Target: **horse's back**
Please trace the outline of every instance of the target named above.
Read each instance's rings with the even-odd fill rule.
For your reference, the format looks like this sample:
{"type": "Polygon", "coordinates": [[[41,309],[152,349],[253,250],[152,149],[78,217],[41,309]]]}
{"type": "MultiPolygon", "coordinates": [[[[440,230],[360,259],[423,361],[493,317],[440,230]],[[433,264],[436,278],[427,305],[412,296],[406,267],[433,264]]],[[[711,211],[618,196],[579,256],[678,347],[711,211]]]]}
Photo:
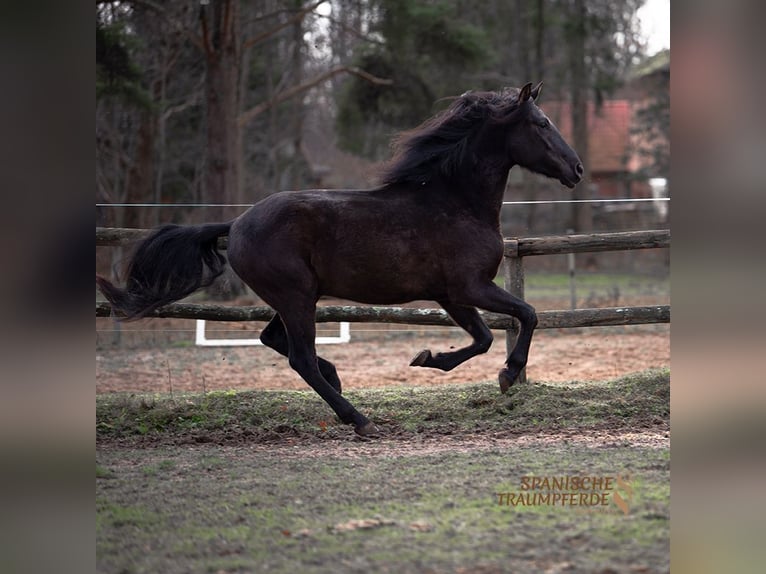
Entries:
{"type": "Polygon", "coordinates": [[[439,202],[422,194],[382,190],[348,190],[334,191],[312,190],[274,194],[255,205],[234,222],[229,237],[229,258],[233,269],[256,291],[276,289],[278,283],[287,288],[297,282],[304,282],[320,295],[329,295],[367,303],[388,304],[420,299],[440,299],[446,296],[450,280],[460,272],[462,263],[491,268],[492,263],[472,263],[467,259],[477,255],[471,247],[480,231],[472,229],[461,233],[468,225],[475,225],[470,219],[453,214],[439,202]]]}

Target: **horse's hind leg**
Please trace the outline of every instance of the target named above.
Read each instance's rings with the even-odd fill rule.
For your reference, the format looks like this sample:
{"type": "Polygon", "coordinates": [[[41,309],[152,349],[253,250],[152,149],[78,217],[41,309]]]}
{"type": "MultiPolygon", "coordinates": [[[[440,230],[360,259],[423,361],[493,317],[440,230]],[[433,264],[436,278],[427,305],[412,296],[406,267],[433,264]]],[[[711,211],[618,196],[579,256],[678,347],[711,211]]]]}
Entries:
{"type": "MultiPolygon", "coordinates": [[[[289,357],[289,347],[287,333],[279,314],[276,314],[262,332],[259,338],[263,344],[273,349],[285,357],[289,357]]],[[[342,393],[342,386],[335,367],[331,362],[317,356],[318,367],[321,373],[324,378],[338,393],[342,393]]]]}
{"type": "Polygon", "coordinates": [[[457,324],[473,337],[473,343],[455,351],[433,354],[427,349],[422,351],[411,361],[410,366],[418,366],[436,368],[447,372],[476,355],[487,352],[493,341],[493,335],[477,311],[474,307],[457,305],[445,302],[439,302],[457,324]]]}
{"type": "Polygon", "coordinates": [[[301,307],[292,302],[288,312],[279,312],[286,332],[289,350],[288,354],[290,366],[316,391],[335,412],[341,420],[345,423],[354,425],[356,433],[363,436],[378,434],[378,428],[350,404],[324,377],[319,368],[315,348],[315,305],[301,307]]]}

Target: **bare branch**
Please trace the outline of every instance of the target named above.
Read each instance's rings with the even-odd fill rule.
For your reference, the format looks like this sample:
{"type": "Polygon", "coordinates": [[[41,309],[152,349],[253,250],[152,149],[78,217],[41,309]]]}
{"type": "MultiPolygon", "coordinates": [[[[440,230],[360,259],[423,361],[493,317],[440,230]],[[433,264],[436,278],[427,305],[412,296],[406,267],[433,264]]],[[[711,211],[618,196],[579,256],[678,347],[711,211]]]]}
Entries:
{"type": "Polygon", "coordinates": [[[321,17],[338,26],[345,32],[349,33],[362,41],[382,46],[386,44],[383,41],[376,39],[365,33],[331,16],[319,15],[321,17]]]}
{"type": "Polygon", "coordinates": [[[244,126],[256,117],[269,109],[314,87],[332,77],[341,73],[348,73],[356,76],[376,85],[392,85],[393,81],[389,79],[380,78],[356,67],[340,66],[331,69],[290,88],[277,94],[268,100],[259,104],[239,115],[238,122],[240,127],[244,126]]]}
{"type": "Polygon", "coordinates": [[[293,16],[277,26],[266,31],[250,39],[243,42],[242,49],[248,49],[262,42],[284,29],[303,19],[306,15],[314,10],[320,5],[326,2],[328,0],[319,0],[298,12],[293,16]]]}
{"type": "Polygon", "coordinates": [[[189,99],[184,102],[167,108],[162,115],[162,120],[165,121],[169,119],[173,115],[181,112],[191,107],[199,104],[202,97],[201,88],[196,88],[189,99]]]}
{"type": "Polygon", "coordinates": [[[214,52],[211,42],[207,19],[207,11],[206,6],[201,4],[199,11],[199,19],[200,21],[202,34],[201,39],[201,46],[206,56],[210,58],[214,52]]]}
{"type": "Polygon", "coordinates": [[[233,39],[237,39],[238,30],[232,30],[232,24],[234,24],[234,16],[232,10],[232,1],[237,2],[239,0],[231,0],[226,2],[222,22],[222,32],[224,36],[231,34],[233,39]]]}

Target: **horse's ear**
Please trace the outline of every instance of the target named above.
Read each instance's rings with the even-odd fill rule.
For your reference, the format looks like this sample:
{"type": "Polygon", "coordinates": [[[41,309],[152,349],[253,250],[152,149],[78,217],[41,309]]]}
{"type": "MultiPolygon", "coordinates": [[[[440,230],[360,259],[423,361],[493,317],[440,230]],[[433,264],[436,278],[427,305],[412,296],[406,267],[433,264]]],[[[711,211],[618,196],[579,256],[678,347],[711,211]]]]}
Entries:
{"type": "Polygon", "coordinates": [[[531,96],[533,100],[537,100],[540,94],[543,83],[541,80],[531,91],[531,96]]]}
{"type": "Polygon", "coordinates": [[[519,93],[518,100],[519,104],[526,102],[530,98],[532,90],[532,84],[533,83],[529,82],[522,87],[519,93]]]}

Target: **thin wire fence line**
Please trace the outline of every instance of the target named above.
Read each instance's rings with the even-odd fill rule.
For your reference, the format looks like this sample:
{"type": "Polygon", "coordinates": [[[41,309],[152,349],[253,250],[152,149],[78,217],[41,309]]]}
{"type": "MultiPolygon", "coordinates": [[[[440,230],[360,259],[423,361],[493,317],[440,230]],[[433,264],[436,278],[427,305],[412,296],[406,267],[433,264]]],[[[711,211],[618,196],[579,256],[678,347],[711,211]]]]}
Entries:
{"type": "MultiPolygon", "coordinates": [[[[402,328],[394,329],[384,328],[374,329],[354,328],[353,333],[395,334],[402,333],[429,334],[434,333],[464,336],[466,332],[455,326],[444,325],[439,327],[417,329],[419,328],[402,328]]],[[[125,336],[135,333],[195,333],[197,329],[159,329],[95,329],[96,334],[110,334],[119,333],[125,336]]],[[[253,328],[245,330],[208,328],[207,332],[208,336],[214,334],[219,335],[226,334],[249,335],[257,336],[263,328],[253,328]]],[[[638,324],[629,326],[633,328],[644,327],[651,329],[666,328],[667,324],[638,324]]],[[[326,329],[328,330],[317,330],[317,335],[336,335],[337,330],[326,329]]],[[[614,325],[611,327],[620,328],[625,327],[625,325],[614,325]]],[[[565,334],[557,333],[551,336],[561,336],[565,334]]],[[[495,331],[505,331],[505,329],[491,329],[495,331]]],[[[576,333],[571,333],[572,336],[580,336],[576,333]]]]}
{"type": "MultiPolygon", "coordinates": [[[[396,336],[403,333],[408,333],[418,335],[430,335],[439,334],[445,336],[463,337],[465,332],[456,327],[445,326],[441,328],[423,329],[368,329],[354,328],[351,333],[357,336],[364,334],[384,335],[389,334],[396,336]]],[[[124,337],[129,337],[134,333],[145,337],[147,333],[153,333],[158,335],[167,334],[195,334],[197,329],[161,329],[131,330],[109,329],[96,329],[97,336],[109,336],[119,334],[124,337]]],[[[262,329],[253,329],[245,331],[239,330],[230,330],[208,329],[207,334],[209,340],[221,339],[226,340],[225,335],[236,335],[240,338],[257,339],[262,329]]],[[[317,336],[337,336],[337,331],[331,330],[317,330],[317,336]]],[[[501,328],[496,331],[503,331],[501,328]]]]}
{"type": "MultiPolygon", "coordinates": [[[[596,199],[556,200],[533,200],[505,201],[501,203],[504,205],[522,205],[545,204],[608,203],[617,203],[670,201],[670,197],[662,197],[658,198],[630,198],[596,199]]],[[[160,208],[166,207],[177,208],[200,207],[251,207],[255,204],[230,204],[208,203],[97,203],[95,207],[127,207],[160,208]]]]}
{"type": "MultiPolygon", "coordinates": [[[[459,327],[447,325],[436,328],[418,329],[398,328],[400,329],[387,328],[369,329],[355,328],[355,332],[385,333],[402,332],[436,332],[443,333],[445,329],[449,330],[453,330],[457,333],[465,333],[459,327]]],[[[119,332],[125,334],[136,333],[159,332],[175,332],[180,333],[189,332],[194,333],[196,329],[160,329],[96,329],[96,333],[114,333],[119,332]]],[[[257,333],[261,330],[260,328],[242,329],[218,329],[212,328],[207,332],[212,333],[237,333],[242,334],[253,333],[257,333]]],[[[317,333],[334,333],[333,329],[325,329],[323,330],[317,330],[317,333]]],[[[265,321],[257,321],[259,322],[268,323],[265,321]]],[[[505,329],[496,329],[500,331],[505,329]]]]}

